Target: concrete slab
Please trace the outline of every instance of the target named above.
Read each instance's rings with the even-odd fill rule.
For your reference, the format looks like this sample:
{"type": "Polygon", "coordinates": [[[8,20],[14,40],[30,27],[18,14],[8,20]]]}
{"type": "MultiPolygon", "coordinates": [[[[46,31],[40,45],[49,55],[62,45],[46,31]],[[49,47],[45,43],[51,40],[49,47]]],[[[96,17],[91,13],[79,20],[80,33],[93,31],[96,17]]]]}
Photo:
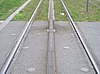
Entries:
{"type": "Polygon", "coordinates": [[[94,53],[96,58],[97,58],[98,63],[100,63],[100,22],[79,22],[77,23],[81,31],[84,35],[85,37],[92,49],[91,49],[93,53],[94,53]]]}
{"type": "Polygon", "coordinates": [[[1,25],[1,24],[5,21],[0,21],[0,27],[1,25]]]}
{"type": "MultiPolygon", "coordinates": [[[[16,56],[15,56],[14,60],[11,65],[9,70],[8,70],[7,74],[41,74],[46,74],[46,70],[47,54],[47,34],[46,30],[48,27],[48,22],[46,21],[42,21],[40,22],[34,22],[25,42],[22,47],[20,47],[19,51],[18,51],[16,56]]],[[[71,29],[68,22],[58,21],[56,22],[55,23],[55,30],[56,28],[55,36],[56,40],[55,41],[56,56],[57,70],[57,74],[95,74],[95,72],[88,59],[83,49],[80,45],[74,34],[74,33],[71,29]]],[[[1,44],[0,45],[0,56],[1,54],[0,61],[0,65],[1,67],[2,63],[5,59],[6,56],[7,58],[8,52],[12,51],[11,50],[10,47],[13,43],[19,33],[23,27],[24,25],[22,24],[26,22],[21,22],[14,24],[17,26],[11,25],[16,22],[11,22],[13,23],[6,28],[0,33],[0,43],[3,43],[1,44]]]]}
{"type": "Polygon", "coordinates": [[[85,53],[84,54],[84,50],[79,43],[75,35],[74,34],[74,33],[71,28],[68,22],[63,22],[59,21],[61,22],[55,22],[55,26],[56,30],[55,37],[56,40],[55,41],[56,57],[57,69],[57,74],[96,74],[93,69],[93,68],[90,63],[90,62],[87,57],[85,53]]]}
{"type": "Polygon", "coordinates": [[[13,21],[9,23],[10,24],[6,26],[5,29],[3,29],[0,33],[0,69],[2,65],[7,57],[11,50],[11,47],[14,43],[17,37],[21,31],[25,24],[25,21],[18,22],[14,21],[13,21]]]}
{"type": "Polygon", "coordinates": [[[34,22],[26,39],[25,43],[22,45],[25,45],[21,48],[20,49],[19,54],[12,64],[7,74],[46,74],[46,65],[47,59],[46,61],[47,55],[47,34],[46,30],[48,26],[48,22],[34,22]]]}

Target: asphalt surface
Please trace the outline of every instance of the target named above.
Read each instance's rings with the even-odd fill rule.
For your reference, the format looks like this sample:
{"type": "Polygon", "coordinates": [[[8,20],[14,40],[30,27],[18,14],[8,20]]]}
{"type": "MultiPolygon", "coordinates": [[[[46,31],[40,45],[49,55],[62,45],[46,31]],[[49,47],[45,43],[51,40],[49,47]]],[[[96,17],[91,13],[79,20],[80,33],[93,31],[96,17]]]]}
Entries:
{"type": "Polygon", "coordinates": [[[0,69],[8,55],[12,49],[11,48],[15,41],[17,37],[21,31],[25,24],[25,21],[18,22],[12,21],[14,22],[10,22],[1,32],[0,30],[0,69]]]}
{"type": "Polygon", "coordinates": [[[100,63],[100,22],[83,22],[79,23],[80,22],[77,23],[80,29],[80,30],[83,34],[88,42],[88,43],[91,48],[90,50],[91,50],[95,57],[98,63],[100,63]]]}
{"type": "MultiPolygon", "coordinates": [[[[48,34],[46,30],[47,30],[48,26],[48,22],[40,21],[42,22],[34,22],[27,37],[25,41],[22,45],[17,53],[17,54],[14,59],[14,60],[11,65],[7,73],[8,74],[46,74],[47,67],[47,40],[48,34]]],[[[68,22],[64,22],[60,21],[61,22],[55,22],[55,42],[56,58],[56,62],[57,74],[95,74],[94,70],[84,51],[84,50],[81,45],[77,39],[68,22]]]]}

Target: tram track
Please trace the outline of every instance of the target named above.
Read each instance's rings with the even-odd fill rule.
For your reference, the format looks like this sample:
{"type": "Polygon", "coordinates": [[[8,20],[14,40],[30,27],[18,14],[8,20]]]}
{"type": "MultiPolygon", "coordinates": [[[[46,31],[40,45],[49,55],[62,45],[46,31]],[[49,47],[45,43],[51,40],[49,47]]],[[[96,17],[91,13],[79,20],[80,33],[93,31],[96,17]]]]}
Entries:
{"type": "Polygon", "coordinates": [[[27,24],[21,34],[17,41],[15,43],[17,44],[14,44],[14,46],[11,52],[8,56],[1,69],[0,70],[0,74],[4,74],[8,71],[7,70],[13,59],[15,54],[16,54],[17,50],[20,45],[22,40],[23,40],[25,35],[27,34],[29,29],[30,29],[32,21],[35,16],[38,9],[42,1],[43,0],[40,0],[40,1],[35,10],[33,14],[32,15],[32,16],[27,24]]]}
{"type": "MultiPolygon", "coordinates": [[[[44,62],[48,63],[45,65],[46,70],[45,74],[59,74],[57,68],[58,63],[57,62],[58,60],[56,59],[58,54],[57,52],[56,54],[57,49],[55,41],[56,42],[58,42],[54,40],[56,40],[55,34],[57,29],[57,26],[55,26],[54,15],[54,11],[53,6],[54,8],[53,4],[53,0],[50,0],[49,3],[48,19],[48,30],[46,25],[44,29],[46,30],[47,28],[47,33],[45,33],[47,36],[47,55],[43,55],[47,58],[44,58],[47,60],[44,62]]],[[[12,50],[8,57],[4,63],[1,69],[0,70],[0,74],[6,74],[8,69],[11,64],[13,60],[15,55],[16,55],[16,53],[19,49],[20,45],[24,40],[27,41],[27,38],[30,32],[30,28],[31,30],[32,31],[31,27],[32,28],[33,21],[39,8],[41,4],[42,0],[40,0],[40,1],[35,10],[32,16],[28,22],[27,24],[22,31],[22,33],[21,33],[16,41],[12,50]]],[[[70,15],[70,14],[67,9],[63,1],[61,0],[61,2],[66,12],[66,14],[67,14],[70,21],[70,24],[74,31],[75,35],[77,35],[77,36],[81,43],[83,48],[84,48],[86,52],[88,57],[95,69],[97,73],[98,74],[100,73],[99,70],[99,68],[95,60],[92,55],[89,51],[89,50],[82,37],[78,30],[76,25],[70,15]]],[[[80,52],[82,51],[78,50],[76,50],[80,53],[78,54],[81,55],[80,52]]],[[[81,61],[85,59],[84,57],[82,60],[81,58],[81,61]]],[[[76,56],[76,52],[74,55],[76,56]]],[[[92,70],[91,72],[88,73],[91,74],[92,70]]],[[[35,71],[35,70],[36,69],[32,70],[35,71]]],[[[75,61],[77,60],[72,60],[75,61]]],[[[38,73],[37,71],[36,74],[38,73]]],[[[35,44],[34,42],[33,44],[35,44]]],[[[8,70],[10,71],[12,70],[8,70]]],[[[11,72],[7,72],[9,73],[11,72]]],[[[84,74],[83,72],[82,74],[84,74]]],[[[33,26],[34,28],[34,25],[33,26]]],[[[25,62],[25,59],[24,60],[25,62]]]]}
{"type": "Polygon", "coordinates": [[[93,54],[90,50],[87,44],[86,45],[86,41],[84,40],[77,27],[70,14],[68,11],[68,10],[65,5],[63,1],[64,0],[61,0],[62,3],[68,17],[70,21],[72,27],[80,41],[84,49],[87,54],[87,55],[91,62],[97,73],[98,74],[100,74],[100,67],[93,55],[93,54]]]}

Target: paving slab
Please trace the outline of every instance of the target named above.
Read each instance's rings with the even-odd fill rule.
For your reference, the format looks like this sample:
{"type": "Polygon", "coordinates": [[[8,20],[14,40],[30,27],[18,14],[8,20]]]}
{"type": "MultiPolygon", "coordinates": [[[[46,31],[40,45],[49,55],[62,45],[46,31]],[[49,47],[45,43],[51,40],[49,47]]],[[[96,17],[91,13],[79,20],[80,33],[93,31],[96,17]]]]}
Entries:
{"type": "Polygon", "coordinates": [[[46,67],[47,63],[46,65],[47,59],[46,61],[47,57],[47,40],[48,36],[46,31],[48,27],[48,22],[44,22],[40,21],[42,22],[34,22],[31,28],[24,44],[23,43],[23,47],[19,49],[19,53],[17,57],[12,64],[7,74],[46,74],[46,67]]]}
{"type": "Polygon", "coordinates": [[[77,23],[81,31],[85,37],[89,44],[92,49],[90,50],[94,53],[95,57],[96,59],[97,57],[97,62],[100,63],[100,22],[79,22],[77,23]]]}
{"type": "Polygon", "coordinates": [[[91,66],[90,62],[87,57],[84,51],[84,50],[81,45],[78,41],[73,31],[72,30],[72,29],[69,24],[69,22],[65,22],[61,21],[63,22],[59,21],[61,22],[55,22],[56,33],[55,34],[55,42],[56,56],[57,70],[57,74],[95,74],[95,73],[92,66],[91,66]]]}
{"type": "MultiPolygon", "coordinates": [[[[84,51],[84,50],[76,37],[69,24],[69,22],[63,21],[56,21],[55,24],[55,42],[56,56],[56,60],[57,74],[96,74],[89,60],[84,51]]],[[[17,54],[14,59],[7,73],[8,74],[46,74],[46,70],[47,54],[47,42],[48,34],[46,30],[47,30],[48,26],[48,22],[46,21],[36,21],[38,22],[34,22],[25,41],[22,45],[17,53],[17,54]]],[[[18,27],[17,30],[15,28],[11,29],[8,29],[13,27],[15,26],[8,26],[8,28],[4,29],[4,30],[3,34],[1,31],[0,41],[3,41],[1,45],[0,43],[0,48],[4,48],[0,51],[1,54],[0,55],[6,54],[4,56],[0,57],[1,62],[6,59],[2,59],[2,58],[6,57],[9,50],[5,48],[9,48],[12,45],[14,40],[15,40],[17,36],[15,36],[19,33],[22,27],[18,26],[18,23],[17,21],[16,23],[18,27]],[[5,40],[1,39],[4,38],[5,40]],[[18,30],[19,28],[20,30],[18,30]],[[4,45],[5,47],[3,47],[4,45]],[[5,51],[2,51],[3,50],[5,51]]],[[[21,25],[21,22],[20,23],[21,25]]]]}
{"type": "Polygon", "coordinates": [[[13,45],[17,37],[21,31],[24,26],[26,22],[24,21],[19,21],[21,22],[17,21],[19,22],[15,21],[10,22],[6,27],[4,27],[6,28],[1,31],[0,32],[0,69],[1,67],[8,55],[12,49],[11,50],[12,43],[13,45]]]}
{"type": "MultiPolygon", "coordinates": [[[[92,66],[91,66],[90,62],[87,57],[81,45],[78,41],[74,33],[71,29],[68,22],[64,21],[56,21],[55,24],[55,31],[56,29],[55,36],[56,40],[55,41],[56,56],[57,66],[57,74],[91,74],[95,74],[95,73],[92,66]]],[[[22,45],[25,45],[21,48],[20,49],[18,56],[14,60],[14,61],[10,67],[10,68],[7,74],[42,74],[46,74],[46,70],[47,54],[47,34],[46,30],[48,27],[48,22],[46,21],[43,21],[39,22],[34,22],[31,29],[29,34],[24,44],[22,45]]],[[[13,21],[8,24],[0,33],[0,67],[1,67],[4,61],[7,57],[7,56],[11,50],[11,47],[13,43],[14,43],[17,37],[26,23],[25,21],[13,21]]],[[[78,22],[77,24],[89,43],[91,47],[93,52],[96,56],[98,58],[98,62],[100,62],[100,56],[99,52],[100,46],[100,26],[100,22],[78,22]]]]}

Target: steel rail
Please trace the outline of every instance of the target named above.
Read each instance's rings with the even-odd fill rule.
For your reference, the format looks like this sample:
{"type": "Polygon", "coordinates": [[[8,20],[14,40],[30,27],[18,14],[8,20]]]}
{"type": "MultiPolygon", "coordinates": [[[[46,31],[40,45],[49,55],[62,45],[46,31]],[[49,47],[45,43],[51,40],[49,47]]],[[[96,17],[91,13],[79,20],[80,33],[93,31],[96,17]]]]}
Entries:
{"type": "Polygon", "coordinates": [[[2,31],[7,25],[15,16],[17,14],[28,4],[31,0],[28,0],[20,7],[13,13],[3,22],[2,22],[0,27],[0,31],[2,31]]]}
{"type": "Polygon", "coordinates": [[[55,49],[55,40],[54,27],[54,13],[53,4],[53,0],[49,0],[49,7],[48,18],[48,22],[49,26],[47,27],[49,27],[48,38],[47,51],[47,74],[56,74],[56,62],[55,49]]]}
{"type": "Polygon", "coordinates": [[[32,24],[31,24],[33,19],[34,19],[35,16],[39,8],[42,1],[43,0],[40,0],[40,1],[36,8],[29,21],[24,28],[21,34],[20,33],[20,37],[17,39],[16,43],[13,48],[11,52],[4,63],[0,70],[0,74],[6,74],[7,71],[16,53],[20,45],[23,40],[23,38],[24,40],[27,33],[28,33],[30,28],[32,24]]]}
{"type": "Polygon", "coordinates": [[[93,54],[90,50],[88,46],[80,33],[77,27],[70,14],[63,1],[64,0],[61,0],[61,2],[63,6],[65,11],[66,11],[66,15],[67,15],[70,21],[70,23],[75,33],[76,35],[77,33],[77,36],[79,39],[88,57],[94,68],[97,74],[100,74],[100,66],[97,62],[93,55],[93,54]]]}

